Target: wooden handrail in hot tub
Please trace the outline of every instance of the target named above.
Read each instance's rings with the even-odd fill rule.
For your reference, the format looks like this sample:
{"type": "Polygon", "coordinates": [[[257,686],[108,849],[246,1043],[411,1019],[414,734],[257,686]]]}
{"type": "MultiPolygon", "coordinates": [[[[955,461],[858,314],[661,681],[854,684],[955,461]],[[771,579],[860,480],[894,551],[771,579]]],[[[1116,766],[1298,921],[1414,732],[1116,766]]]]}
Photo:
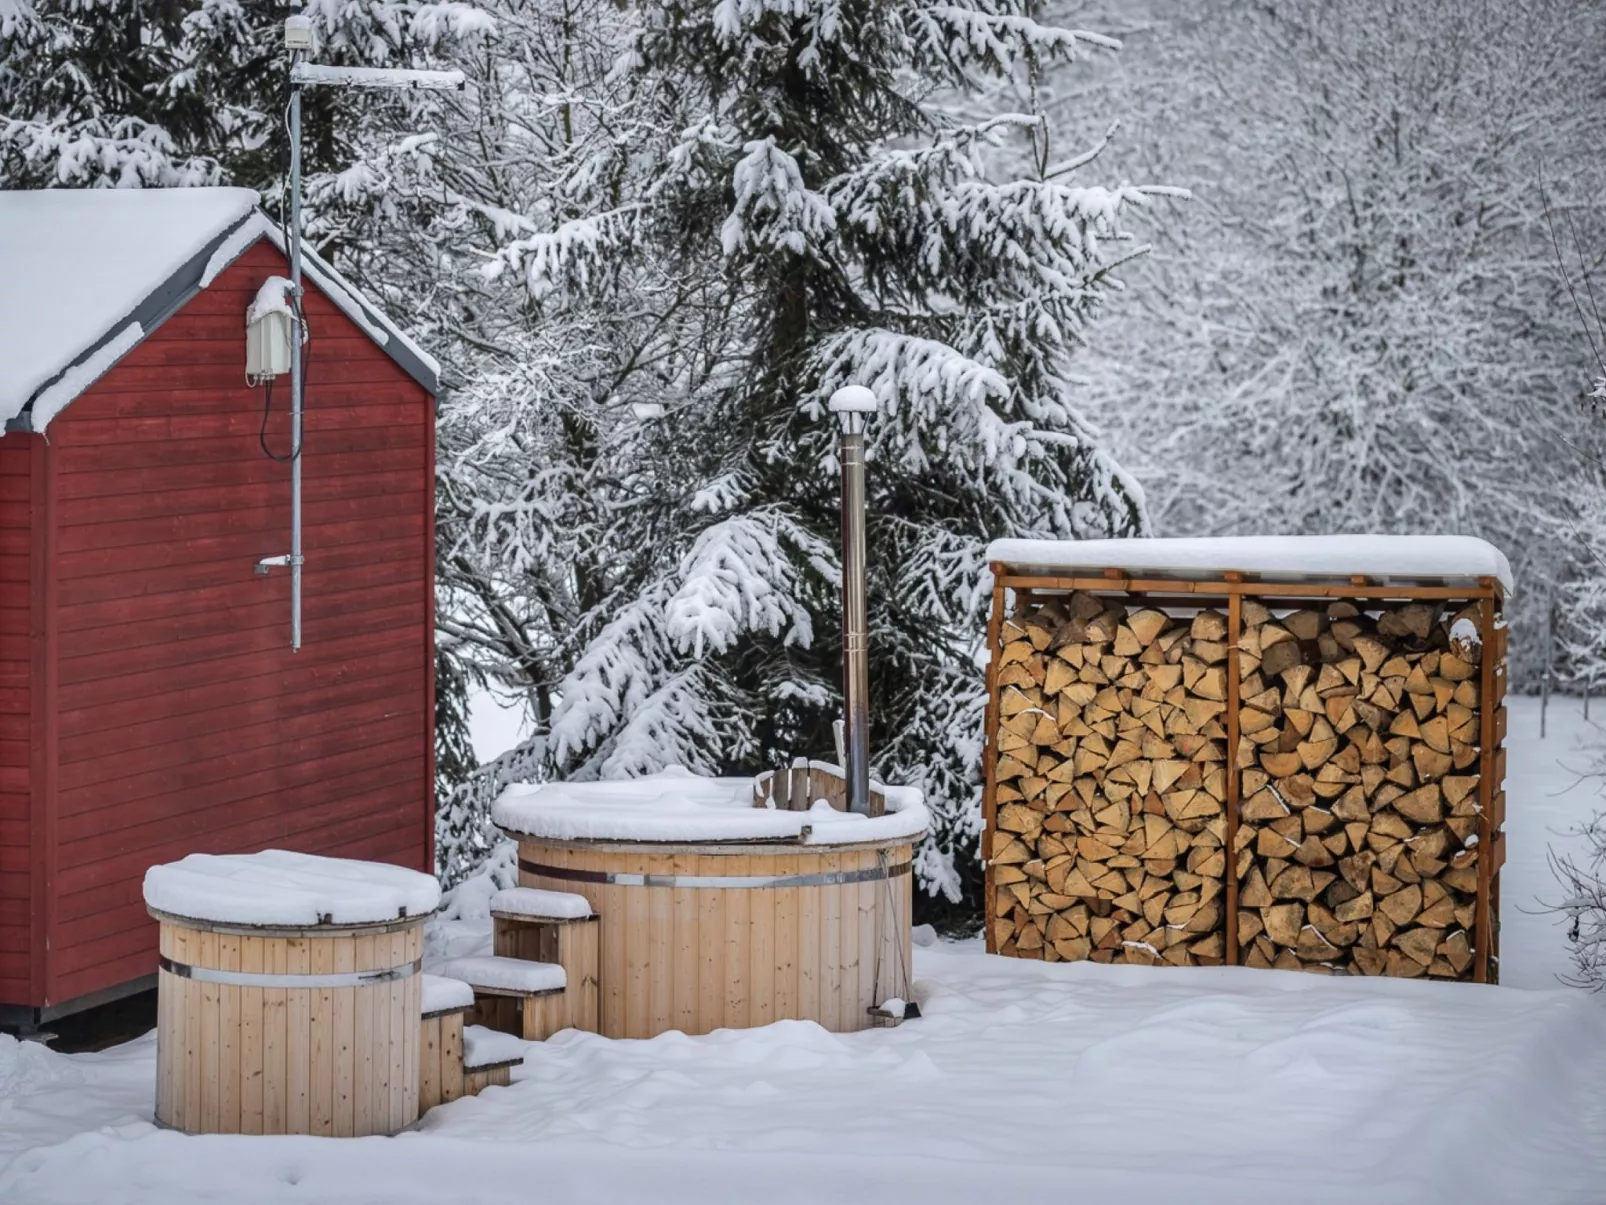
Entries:
{"type": "MultiPolygon", "coordinates": [[[[834,764],[799,757],[788,770],[766,771],[754,777],[754,807],[773,807],[779,810],[807,811],[817,799],[824,799],[836,810],[847,811],[847,784],[843,770],[834,764]]],[[[869,800],[869,815],[878,816],[885,812],[885,793],[872,785],[869,800]]]]}

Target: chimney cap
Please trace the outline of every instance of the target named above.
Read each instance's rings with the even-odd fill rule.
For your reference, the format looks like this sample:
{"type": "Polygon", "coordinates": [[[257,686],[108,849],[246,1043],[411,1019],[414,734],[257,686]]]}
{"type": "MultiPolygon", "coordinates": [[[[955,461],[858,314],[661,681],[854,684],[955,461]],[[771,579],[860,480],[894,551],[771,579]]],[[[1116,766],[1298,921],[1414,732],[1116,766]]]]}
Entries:
{"type": "Polygon", "coordinates": [[[862,385],[849,385],[838,389],[832,394],[827,407],[832,413],[855,413],[874,414],[878,408],[877,399],[872,391],[862,385]]]}

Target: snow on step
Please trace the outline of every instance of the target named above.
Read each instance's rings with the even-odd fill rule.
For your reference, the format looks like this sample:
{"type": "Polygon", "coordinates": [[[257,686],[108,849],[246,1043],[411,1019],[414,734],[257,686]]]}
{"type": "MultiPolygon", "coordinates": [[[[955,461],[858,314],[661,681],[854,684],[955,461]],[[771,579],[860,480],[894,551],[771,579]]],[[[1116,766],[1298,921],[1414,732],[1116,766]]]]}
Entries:
{"type": "Polygon", "coordinates": [[[474,1002],[472,987],[463,980],[425,973],[422,977],[422,1003],[421,1012],[424,1016],[473,1007],[474,1002]]]}
{"type": "Polygon", "coordinates": [[[930,818],[918,789],[871,784],[885,795],[887,812],[876,818],[834,809],[822,801],[806,812],[753,807],[753,778],[708,778],[677,766],[633,779],[575,783],[515,784],[506,788],[493,806],[492,820],[507,831],[553,840],[611,840],[657,842],[688,842],[758,840],[799,841],[813,846],[917,837],[929,827],[930,818]]]}
{"type": "Polygon", "coordinates": [[[277,927],[378,923],[433,913],[440,901],[439,883],[431,876],[388,864],[325,857],[280,850],[269,850],[247,855],[192,854],[176,862],[151,867],[144,877],[143,896],[148,907],[171,915],[212,922],[277,927]]]}
{"type": "Polygon", "coordinates": [[[1499,578],[1508,597],[1514,592],[1514,580],[1508,560],[1498,548],[1479,538],[1447,535],[1419,536],[1347,534],[1341,535],[1122,539],[1071,541],[999,539],[988,546],[987,559],[1020,571],[1039,572],[1112,568],[1189,577],[1211,576],[1234,570],[1274,578],[1299,579],[1361,575],[1384,578],[1466,581],[1486,576],[1499,578]]]}
{"type": "Polygon", "coordinates": [[[589,901],[580,894],[522,887],[499,890],[490,899],[490,910],[494,913],[501,913],[536,919],[585,919],[592,915],[589,901]]]}
{"type": "Polygon", "coordinates": [[[464,1027],[463,1040],[463,1063],[465,1071],[472,1071],[503,1063],[522,1062],[529,1044],[517,1036],[481,1026],[472,1025],[464,1027]]]}
{"type": "Polygon", "coordinates": [[[491,955],[481,955],[451,959],[436,967],[437,974],[462,981],[478,989],[523,994],[536,994],[563,990],[566,986],[566,973],[562,965],[491,955]]]}

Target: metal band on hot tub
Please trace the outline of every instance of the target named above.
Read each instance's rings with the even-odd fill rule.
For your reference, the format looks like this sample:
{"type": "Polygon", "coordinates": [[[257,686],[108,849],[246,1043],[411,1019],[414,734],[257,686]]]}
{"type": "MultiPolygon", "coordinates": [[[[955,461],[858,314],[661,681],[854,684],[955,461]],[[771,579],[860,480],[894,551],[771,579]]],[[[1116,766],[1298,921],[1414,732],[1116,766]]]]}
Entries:
{"type": "Polygon", "coordinates": [[[910,862],[852,870],[790,875],[739,876],[705,876],[650,874],[598,871],[541,865],[521,858],[518,863],[521,871],[537,876],[577,882],[614,885],[677,888],[749,889],[810,887],[878,881],[910,874],[910,862]]]}
{"type": "Polygon", "coordinates": [[[335,988],[358,987],[405,979],[421,972],[422,959],[388,968],[351,972],[334,972],[315,974],[265,973],[236,971],[195,966],[174,961],[166,956],[159,956],[160,969],[176,976],[203,982],[234,986],[279,989],[335,988]]]}

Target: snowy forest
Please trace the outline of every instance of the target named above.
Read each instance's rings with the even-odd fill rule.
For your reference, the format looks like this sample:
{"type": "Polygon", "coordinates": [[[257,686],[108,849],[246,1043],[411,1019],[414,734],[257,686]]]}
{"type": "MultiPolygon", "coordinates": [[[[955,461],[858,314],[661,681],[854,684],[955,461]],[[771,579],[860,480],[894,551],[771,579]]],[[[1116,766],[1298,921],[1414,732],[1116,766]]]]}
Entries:
{"type": "MultiPolygon", "coordinates": [[[[461,93],[308,94],[308,238],[443,361],[438,473],[440,873],[455,883],[490,852],[489,800],[507,780],[633,776],[666,767],[747,774],[830,749],[839,700],[837,465],[824,399],[843,383],[869,385],[882,407],[869,426],[872,754],[876,776],[921,787],[937,822],[916,863],[927,916],[961,918],[976,905],[988,540],[1003,537],[1369,532],[1473,533],[1505,549],[1516,571],[1512,651],[1518,689],[1606,686],[1606,328],[1606,9],[1596,1],[1441,0],[957,0],[943,5],[860,0],[310,0],[323,62],[461,69],[461,93]],[[531,738],[482,768],[467,738],[467,698],[488,685],[523,699],[531,738]]],[[[0,0],[0,187],[250,186],[281,213],[288,157],[280,5],[248,0],[0,0]]]]}

